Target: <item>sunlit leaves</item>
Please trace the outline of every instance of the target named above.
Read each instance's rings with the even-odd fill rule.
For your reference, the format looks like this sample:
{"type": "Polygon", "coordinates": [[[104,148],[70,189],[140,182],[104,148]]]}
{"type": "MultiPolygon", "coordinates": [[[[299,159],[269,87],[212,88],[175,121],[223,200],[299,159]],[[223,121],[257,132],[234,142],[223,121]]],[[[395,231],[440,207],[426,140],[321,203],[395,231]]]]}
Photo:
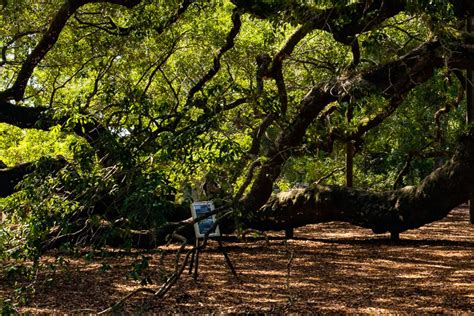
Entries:
{"type": "Polygon", "coordinates": [[[42,157],[60,155],[70,157],[69,145],[75,141],[75,137],[71,135],[64,135],[59,129],[55,129],[50,132],[46,132],[35,130],[24,130],[3,124],[0,124],[0,136],[2,140],[0,143],[0,160],[10,167],[20,163],[34,161],[42,157]]]}
{"type": "MultiPolygon", "coordinates": [[[[407,10],[374,25],[369,24],[379,17],[379,9],[364,11],[373,2],[345,1],[266,0],[244,1],[193,1],[184,12],[181,1],[143,1],[132,9],[106,3],[90,3],[80,8],[68,21],[54,46],[39,63],[29,80],[25,98],[18,104],[28,107],[47,107],[43,117],[60,123],[48,133],[28,132],[5,127],[1,129],[0,159],[9,165],[58,154],[66,155],[71,168],[54,175],[30,177],[12,203],[22,207],[25,227],[39,236],[58,222],[50,221],[62,208],[66,212],[91,212],[90,222],[93,227],[118,225],[122,230],[161,224],[190,182],[196,191],[211,173],[230,196],[242,182],[249,164],[256,160],[267,162],[280,156],[278,140],[284,138],[282,131],[290,131],[302,106],[301,102],[312,89],[321,88],[334,94],[325,111],[332,107],[332,112],[322,115],[306,130],[303,142],[283,145],[284,155],[292,155],[278,181],[281,189],[317,180],[344,166],[345,148],[344,141],[328,139],[331,135],[349,135],[385,110],[389,101],[380,91],[362,98],[354,92],[361,91],[358,78],[380,65],[394,61],[430,38],[447,36],[443,29],[459,27],[454,21],[448,1],[411,1],[407,10]],[[328,20],[306,34],[287,55],[278,53],[301,25],[318,14],[323,14],[328,20]],[[233,25],[232,20],[235,4],[239,3],[242,25],[232,48],[219,55],[233,25]],[[281,90],[277,86],[275,73],[280,70],[276,65],[280,65],[288,99],[288,111],[283,111],[281,90]],[[256,56],[264,55],[281,57],[281,64],[276,61],[259,70],[258,81],[256,56]],[[87,126],[95,125],[101,134],[87,140],[65,135],[72,131],[85,135],[87,126]],[[201,86],[195,88],[217,63],[220,70],[201,86]],[[347,36],[341,33],[356,26],[356,32],[347,36]],[[358,63],[353,61],[358,52],[361,57],[358,63]],[[342,82],[347,91],[337,87],[342,82]]],[[[436,73],[433,80],[406,97],[402,106],[378,127],[357,139],[355,170],[357,186],[385,189],[391,186],[408,153],[428,148],[447,150],[455,132],[462,124],[462,112],[455,110],[442,123],[443,141],[434,138],[433,115],[443,104],[453,99],[457,85],[442,79],[443,73],[436,73]]],[[[21,0],[9,5],[1,11],[0,46],[4,45],[5,58],[2,62],[1,89],[11,86],[20,67],[40,39],[62,1],[37,2],[21,0]]],[[[404,182],[415,182],[434,165],[433,159],[415,161],[416,170],[408,175],[404,182]]],[[[343,173],[339,170],[326,179],[327,183],[342,183],[343,173]]]]}

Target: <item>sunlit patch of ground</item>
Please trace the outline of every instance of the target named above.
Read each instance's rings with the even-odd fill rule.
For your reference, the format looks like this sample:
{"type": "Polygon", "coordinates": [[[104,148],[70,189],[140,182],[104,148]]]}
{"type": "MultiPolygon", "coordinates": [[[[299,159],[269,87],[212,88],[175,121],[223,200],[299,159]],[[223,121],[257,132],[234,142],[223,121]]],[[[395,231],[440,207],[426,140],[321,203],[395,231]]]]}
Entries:
{"type": "MultiPolygon", "coordinates": [[[[468,224],[468,212],[466,206],[455,210],[444,220],[401,234],[401,242],[395,245],[388,240],[389,235],[375,236],[371,231],[340,223],[314,225],[295,230],[295,239],[285,242],[281,233],[270,234],[269,244],[263,239],[251,239],[246,242],[238,242],[233,239],[227,240],[225,244],[239,275],[239,281],[233,277],[215,243],[211,242],[209,249],[200,256],[198,281],[194,282],[189,274],[185,273],[175,286],[162,301],[155,300],[144,294],[128,301],[123,308],[127,312],[235,313],[247,312],[256,313],[309,312],[334,313],[338,312],[379,314],[394,313],[444,313],[461,314],[474,312],[474,225],[468,224]],[[294,258],[288,266],[291,252],[294,258]]],[[[55,271],[45,270],[38,275],[33,296],[18,312],[47,313],[64,313],[81,310],[90,312],[102,310],[118,299],[140,286],[129,273],[132,269],[132,264],[141,258],[139,253],[125,254],[110,250],[105,257],[96,256],[91,260],[86,260],[85,253],[74,256],[64,256],[67,264],[57,267],[55,271]]],[[[157,252],[145,253],[150,259],[149,276],[154,283],[150,288],[158,289],[161,282],[159,268],[172,269],[175,246],[163,249],[166,253],[164,266],[159,265],[161,254],[157,252]]],[[[13,285],[4,279],[0,279],[0,297],[11,297],[13,285]]],[[[44,262],[55,262],[52,254],[43,258],[44,262]]]]}

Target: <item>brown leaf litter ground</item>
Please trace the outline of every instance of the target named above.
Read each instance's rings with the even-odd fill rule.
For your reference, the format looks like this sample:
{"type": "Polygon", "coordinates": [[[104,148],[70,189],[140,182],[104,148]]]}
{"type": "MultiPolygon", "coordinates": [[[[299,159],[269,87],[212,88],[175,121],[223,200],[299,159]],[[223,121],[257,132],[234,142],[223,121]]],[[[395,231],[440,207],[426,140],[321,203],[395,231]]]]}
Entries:
{"type": "MultiPolygon", "coordinates": [[[[433,313],[466,314],[474,313],[474,225],[469,224],[467,207],[456,208],[446,219],[401,234],[401,241],[396,244],[390,242],[387,235],[374,235],[371,231],[342,223],[332,223],[309,226],[295,230],[295,239],[286,242],[280,232],[269,234],[268,242],[263,238],[252,238],[242,241],[231,238],[223,241],[238,273],[238,280],[231,274],[215,242],[211,242],[207,250],[201,254],[197,282],[186,272],[163,300],[158,300],[145,293],[126,301],[121,311],[129,313],[258,313],[362,313],[366,314],[401,313],[433,313]]],[[[91,313],[102,310],[140,286],[140,280],[146,279],[153,282],[148,288],[158,290],[165,274],[173,269],[175,245],[149,252],[134,251],[127,253],[112,249],[93,253],[86,249],[74,255],[61,255],[62,263],[56,259],[54,252],[42,258],[45,268],[37,276],[30,299],[16,311],[23,313],[91,313]],[[140,270],[143,256],[148,258],[149,267],[140,270]]],[[[13,283],[0,276],[0,297],[6,298],[15,296],[13,283]]]]}

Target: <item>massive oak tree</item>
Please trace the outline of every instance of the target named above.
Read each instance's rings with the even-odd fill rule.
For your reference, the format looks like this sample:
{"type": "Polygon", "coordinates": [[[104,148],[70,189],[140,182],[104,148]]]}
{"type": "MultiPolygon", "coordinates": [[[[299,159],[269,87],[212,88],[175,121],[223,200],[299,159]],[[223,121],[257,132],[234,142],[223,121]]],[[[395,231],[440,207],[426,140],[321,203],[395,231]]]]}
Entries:
{"type": "MultiPolygon", "coordinates": [[[[472,128],[449,115],[463,115],[462,99],[467,86],[464,71],[474,65],[473,35],[464,31],[465,21],[474,11],[471,1],[342,1],[233,1],[57,0],[43,4],[25,0],[5,3],[2,9],[0,122],[23,129],[56,130],[77,136],[68,159],[51,157],[38,164],[30,161],[0,169],[0,197],[10,196],[17,190],[28,192],[8,204],[19,206],[34,194],[37,201],[58,198],[71,207],[61,225],[73,226],[63,230],[50,223],[51,232],[58,236],[78,236],[87,226],[99,222],[130,231],[145,228],[155,228],[154,234],[164,234],[186,222],[187,204],[193,196],[189,189],[203,187],[200,198],[214,199],[237,220],[225,224],[232,228],[236,224],[261,230],[279,230],[330,221],[343,221],[370,228],[376,233],[391,232],[395,234],[441,219],[474,194],[474,133],[472,128]],[[395,189],[348,188],[328,180],[337,170],[337,162],[325,167],[322,161],[339,156],[343,144],[352,144],[358,155],[366,158],[379,137],[389,139],[390,129],[399,124],[412,126],[410,139],[420,139],[418,148],[405,152],[408,158],[395,183],[395,189]],[[286,180],[295,162],[319,160],[320,172],[307,163],[301,172],[315,183],[277,193],[276,187],[286,180]],[[413,161],[432,157],[432,172],[413,185],[398,188],[413,161]],[[415,112],[432,122],[423,126],[428,136],[419,134],[415,112]],[[16,186],[28,175],[33,177],[22,186],[16,186]]],[[[46,204],[53,208],[62,204],[46,204]]]]}

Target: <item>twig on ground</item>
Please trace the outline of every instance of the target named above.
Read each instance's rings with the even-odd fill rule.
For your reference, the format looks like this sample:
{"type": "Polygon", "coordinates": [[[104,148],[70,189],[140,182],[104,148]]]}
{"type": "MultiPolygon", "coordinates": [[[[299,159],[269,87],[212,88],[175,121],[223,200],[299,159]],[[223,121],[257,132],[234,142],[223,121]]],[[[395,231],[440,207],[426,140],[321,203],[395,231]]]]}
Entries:
{"type": "Polygon", "coordinates": [[[185,255],[183,262],[179,266],[179,261],[180,255],[188,243],[188,240],[184,237],[174,232],[171,239],[176,239],[182,241],[180,248],[177,253],[175,271],[157,291],[149,288],[143,287],[137,289],[131,292],[115,303],[108,308],[96,314],[101,315],[113,312],[119,307],[126,301],[138,293],[143,292],[152,294],[154,298],[158,298],[161,299],[171,288],[177,281],[183,272],[188,262],[190,254],[192,253],[193,249],[188,250],[185,255]]]}

